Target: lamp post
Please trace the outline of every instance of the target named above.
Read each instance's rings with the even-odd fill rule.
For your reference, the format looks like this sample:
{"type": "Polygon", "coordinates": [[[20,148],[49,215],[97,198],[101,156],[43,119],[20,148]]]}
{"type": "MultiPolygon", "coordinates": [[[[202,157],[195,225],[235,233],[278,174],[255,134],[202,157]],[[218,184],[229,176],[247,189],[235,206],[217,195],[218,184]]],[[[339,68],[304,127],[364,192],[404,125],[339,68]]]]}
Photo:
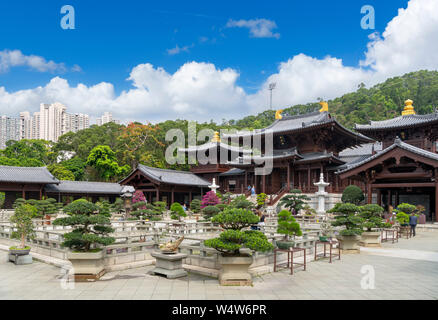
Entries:
{"type": "Polygon", "coordinates": [[[272,111],[272,92],[276,87],[276,83],[274,82],[269,84],[269,89],[267,90],[270,90],[270,108],[272,111]]]}

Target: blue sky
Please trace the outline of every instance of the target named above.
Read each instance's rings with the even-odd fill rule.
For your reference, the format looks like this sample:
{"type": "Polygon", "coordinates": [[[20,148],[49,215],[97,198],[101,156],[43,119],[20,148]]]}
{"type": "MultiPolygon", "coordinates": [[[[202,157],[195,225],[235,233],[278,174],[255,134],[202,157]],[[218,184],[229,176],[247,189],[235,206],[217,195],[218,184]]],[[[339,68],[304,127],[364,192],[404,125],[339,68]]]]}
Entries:
{"type": "MultiPolygon", "coordinates": [[[[212,64],[218,70],[231,69],[239,75],[232,86],[242,88],[245,95],[256,95],[263,87],[270,76],[280,72],[280,65],[300,54],[320,60],[330,56],[342,60],[343,67],[359,68],[359,61],[365,59],[370,34],[377,32],[381,35],[391,20],[397,17],[399,8],[407,8],[408,0],[319,1],[143,1],[4,1],[0,3],[0,50],[20,50],[23,55],[36,55],[63,65],[65,69],[42,72],[25,65],[12,67],[0,73],[0,85],[10,94],[23,90],[32,90],[40,86],[45,87],[55,76],[67,80],[70,88],[82,83],[88,88],[103,82],[113,84],[115,97],[133,88],[133,81],[127,80],[134,67],[149,62],[155,69],[161,67],[171,76],[185,64],[191,62],[212,64]],[[234,21],[264,19],[274,22],[277,27],[271,30],[276,37],[252,37],[248,27],[226,27],[230,20],[234,21]],[[60,8],[67,3],[75,8],[75,30],[63,30],[60,26],[60,8]],[[375,30],[363,30],[360,25],[362,15],[359,11],[363,5],[372,5],[375,10],[375,30]],[[176,48],[185,48],[178,53],[170,55],[168,50],[176,48]],[[81,71],[72,71],[73,66],[79,66],[81,71]]],[[[175,112],[187,108],[194,101],[182,102],[185,107],[175,107],[175,112]]],[[[374,67],[369,64],[361,68],[365,71],[374,67]]],[[[431,0],[412,0],[412,2],[427,2],[431,0]]],[[[289,102],[282,98],[281,103],[289,102]]]]}

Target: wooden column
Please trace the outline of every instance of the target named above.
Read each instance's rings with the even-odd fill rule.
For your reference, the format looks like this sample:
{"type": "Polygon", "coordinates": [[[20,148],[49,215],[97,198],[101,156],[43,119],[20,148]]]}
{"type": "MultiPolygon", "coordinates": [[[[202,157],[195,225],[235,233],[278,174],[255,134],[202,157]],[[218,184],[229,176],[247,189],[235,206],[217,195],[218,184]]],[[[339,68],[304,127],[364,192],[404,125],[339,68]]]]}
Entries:
{"type": "Polygon", "coordinates": [[[381,191],[379,188],[377,191],[377,203],[380,207],[381,205],[381,191]]]}
{"type": "Polygon", "coordinates": [[[244,185],[245,187],[245,192],[248,188],[248,184],[247,175],[247,171],[245,168],[245,175],[244,179],[245,179],[244,185]]]}
{"type": "Polygon", "coordinates": [[[191,204],[192,200],[192,191],[190,191],[189,194],[189,201],[191,204]]]}
{"type": "Polygon", "coordinates": [[[366,185],[367,187],[367,203],[370,204],[372,203],[372,188],[371,183],[369,180],[366,185]]]}
{"type": "Polygon", "coordinates": [[[288,164],[287,167],[287,190],[291,189],[290,188],[290,164],[288,164]]]}
{"type": "Polygon", "coordinates": [[[388,209],[389,211],[389,206],[393,205],[392,204],[392,194],[390,188],[388,191],[388,209]]]}
{"type": "Polygon", "coordinates": [[[435,221],[438,222],[438,181],[436,177],[435,180],[435,221]]]}
{"type": "Polygon", "coordinates": [[[25,188],[23,185],[22,194],[22,198],[25,199],[25,188]]]}
{"type": "Polygon", "coordinates": [[[172,205],[175,201],[174,200],[174,188],[172,188],[171,193],[171,203],[172,205]]]}
{"type": "Polygon", "coordinates": [[[307,175],[308,175],[307,178],[307,187],[309,193],[310,191],[311,175],[310,165],[308,166],[307,175]]]}
{"type": "Polygon", "coordinates": [[[156,201],[159,201],[159,189],[156,189],[156,201]]]}
{"type": "Polygon", "coordinates": [[[266,175],[263,175],[262,178],[262,193],[266,193],[265,185],[266,179],[266,175]]]}

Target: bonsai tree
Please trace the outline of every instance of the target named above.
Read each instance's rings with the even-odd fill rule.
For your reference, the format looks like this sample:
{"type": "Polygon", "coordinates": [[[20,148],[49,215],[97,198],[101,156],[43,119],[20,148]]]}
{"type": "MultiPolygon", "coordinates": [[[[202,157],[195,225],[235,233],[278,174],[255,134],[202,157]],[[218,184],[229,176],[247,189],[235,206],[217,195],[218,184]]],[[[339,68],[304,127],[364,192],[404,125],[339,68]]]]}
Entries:
{"type": "Polygon", "coordinates": [[[32,239],[35,237],[35,233],[32,218],[35,218],[37,215],[37,209],[33,206],[27,203],[25,203],[15,208],[14,214],[11,216],[10,220],[14,225],[14,230],[12,233],[12,238],[21,240],[20,244],[18,248],[14,246],[9,249],[21,249],[25,250],[31,248],[25,246],[26,238],[28,237],[32,239]]]}
{"type": "Polygon", "coordinates": [[[204,195],[202,199],[200,208],[202,209],[208,206],[212,206],[216,205],[220,203],[220,201],[217,195],[213,191],[209,191],[204,195]]]}
{"type": "Polygon", "coordinates": [[[401,224],[399,225],[405,226],[409,224],[409,217],[412,213],[416,213],[417,209],[415,205],[413,205],[406,203],[401,203],[403,204],[399,204],[395,210],[396,214],[396,220],[401,224]]]}
{"type": "Polygon", "coordinates": [[[351,203],[357,205],[358,205],[365,199],[364,195],[362,191],[358,186],[354,185],[348,185],[344,190],[342,195],[341,200],[344,203],[351,203]]]}
{"type": "Polygon", "coordinates": [[[249,210],[236,208],[228,208],[212,218],[212,222],[218,224],[225,230],[220,234],[218,238],[209,239],[204,241],[205,245],[213,248],[220,252],[225,256],[240,256],[240,249],[244,247],[256,251],[265,252],[273,249],[272,244],[268,242],[267,237],[262,232],[253,230],[246,230],[242,231],[242,229],[258,222],[259,218],[249,210]]]}
{"type": "Polygon", "coordinates": [[[396,215],[396,220],[398,221],[401,226],[407,226],[409,223],[409,215],[402,211],[399,211],[396,215]]]}
{"type": "Polygon", "coordinates": [[[101,201],[95,202],[98,207],[99,213],[107,216],[111,216],[111,206],[109,202],[110,201],[105,200],[101,201]]]}
{"type": "Polygon", "coordinates": [[[290,191],[290,194],[285,196],[280,200],[279,205],[281,207],[283,206],[288,209],[294,215],[298,214],[299,210],[303,209],[306,203],[305,201],[309,201],[310,199],[309,197],[303,194],[302,194],[301,190],[295,189],[294,189],[290,191]]]}
{"type": "Polygon", "coordinates": [[[116,198],[115,202],[110,206],[110,211],[113,213],[119,214],[123,212],[124,210],[124,203],[122,199],[120,198],[116,198]]]}
{"type": "Polygon", "coordinates": [[[363,226],[365,227],[368,232],[372,231],[373,228],[382,228],[386,226],[386,225],[382,217],[384,210],[382,207],[376,204],[365,204],[367,205],[360,206],[359,209],[359,214],[364,220],[363,226]]]}
{"type": "Polygon", "coordinates": [[[157,201],[153,203],[155,209],[157,214],[161,215],[167,211],[167,206],[166,202],[161,201],[157,201]]]}
{"type": "Polygon", "coordinates": [[[205,219],[210,219],[222,211],[221,210],[219,207],[215,206],[208,206],[202,209],[203,216],[204,214],[205,219]]]}
{"type": "Polygon", "coordinates": [[[110,225],[110,220],[108,216],[100,213],[98,206],[84,199],[80,199],[72,202],[64,207],[64,212],[69,215],[68,217],[58,218],[52,223],[55,225],[72,226],[73,230],[74,231],[64,234],[64,241],[62,245],[75,251],[84,252],[97,251],[99,250],[98,245],[108,246],[116,241],[113,237],[108,236],[109,233],[114,232],[114,230],[110,225]]]}
{"type": "MultiPolygon", "coordinates": [[[[332,224],[328,221],[325,220],[320,223],[320,225],[322,236],[323,237],[327,238],[328,237],[332,237],[333,233],[333,229],[332,224]]],[[[321,238],[320,236],[320,240],[322,240],[326,241],[328,239],[321,238]]]]}
{"type": "Polygon", "coordinates": [[[349,236],[358,235],[362,234],[363,230],[363,225],[364,219],[358,215],[359,209],[355,204],[349,203],[337,203],[333,208],[327,212],[336,214],[335,219],[332,223],[333,226],[343,226],[346,228],[342,230],[339,233],[343,236],[349,236]]]}
{"type": "Polygon", "coordinates": [[[199,213],[201,209],[201,201],[198,199],[193,199],[190,205],[190,210],[194,213],[199,213]]]}
{"type": "Polygon", "coordinates": [[[184,210],[184,209],[180,203],[175,202],[175,203],[172,204],[170,208],[171,212],[171,218],[174,219],[179,219],[183,217],[186,217],[187,215],[184,210]]]}
{"type": "Polygon", "coordinates": [[[20,198],[18,198],[14,203],[14,208],[26,203],[31,205],[35,207],[37,211],[37,217],[41,218],[46,216],[48,215],[49,216],[58,212],[62,207],[62,203],[57,203],[56,199],[50,198],[41,200],[31,199],[27,200],[20,198]]]}
{"type": "Polygon", "coordinates": [[[226,193],[222,195],[222,203],[226,203],[226,204],[230,203],[231,199],[233,194],[230,192],[226,192],[226,193]]]}
{"type": "MultiPolygon", "coordinates": [[[[290,211],[286,210],[282,210],[278,215],[278,223],[277,232],[284,235],[284,240],[285,242],[289,242],[289,237],[293,236],[294,239],[296,235],[297,236],[302,236],[302,232],[299,223],[298,224],[290,211]]],[[[286,246],[290,248],[290,245],[286,246]]]]}
{"type": "Polygon", "coordinates": [[[259,209],[265,207],[266,203],[267,195],[265,193],[261,193],[257,195],[256,199],[257,205],[257,209],[259,209]]]}
{"type": "Polygon", "coordinates": [[[148,219],[157,213],[153,210],[156,208],[152,205],[145,202],[137,202],[132,205],[133,210],[130,214],[134,216],[139,220],[144,219],[148,219]]]}
{"type": "Polygon", "coordinates": [[[313,216],[317,214],[315,213],[317,213],[315,209],[311,207],[307,204],[305,204],[303,208],[304,214],[308,216],[313,216]]]}
{"type": "Polygon", "coordinates": [[[230,202],[230,206],[235,208],[246,209],[250,210],[254,208],[254,203],[246,199],[247,198],[243,195],[236,197],[230,202]]]}

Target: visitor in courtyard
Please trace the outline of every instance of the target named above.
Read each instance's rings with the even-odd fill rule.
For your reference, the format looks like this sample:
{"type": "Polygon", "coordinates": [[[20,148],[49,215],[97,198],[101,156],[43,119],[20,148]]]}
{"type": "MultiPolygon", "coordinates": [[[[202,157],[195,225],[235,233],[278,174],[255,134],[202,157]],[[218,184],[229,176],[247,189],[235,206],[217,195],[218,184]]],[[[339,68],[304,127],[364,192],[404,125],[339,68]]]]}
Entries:
{"type": "Polygon", "coordinates": [[[413,212],[409,218],[409,224],[411,228],[411,233],[415,238],[416,233],[415,230],[418,220],[417,216],[416,216],[413,212]]]}
{"type": "Polygon", "coordinates": [[[254,196],[255,196],[256,192],[255,194],[255,188],[256,187],[252,186],[251,191],[251,195],[254,196]]]}
{"type": "Polygon", "coordinates": [[[185,202],[183,205],[184,212],[185,211],[187,211],[187,207],[185,202]]]}
{"type": "MultiPolygon", "coordinates": [[[[262,214],[258,223],[259,226],[264,226],[265,224],[265,216],[266,215],[262,214]]],[[[260,228],[259,229],[260,231],[260,228]]]]}

